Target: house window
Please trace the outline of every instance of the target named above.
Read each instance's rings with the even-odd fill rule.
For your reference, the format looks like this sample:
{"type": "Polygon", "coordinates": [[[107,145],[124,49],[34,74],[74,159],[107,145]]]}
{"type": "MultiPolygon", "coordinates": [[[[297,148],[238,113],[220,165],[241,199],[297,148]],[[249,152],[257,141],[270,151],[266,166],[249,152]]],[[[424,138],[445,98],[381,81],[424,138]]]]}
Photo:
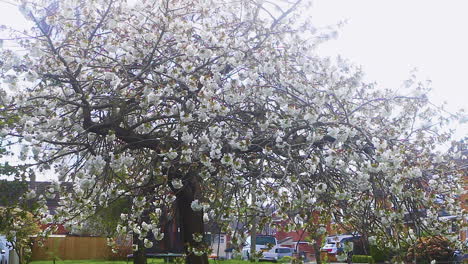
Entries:
{"type": "Polygon", "coordinates": [[[213,241],[212,239],[212,235],[210,233],[206,233],[204,236],[203,240],[206,244],[211,245],[212,245],[213,241]]]}
{"type": "Polygon", "coordinates": [[[223,235],[215,234],[213,237],[213,243],[221,243],[219,244],[225,243],[225,236],[223,235]]]}
{"type": "Polygon", "coordinates": [[[452,233],[459,232],[459,225],[458,227],[457,222],[453,221],[452,221],[449,228],[449,233],[452,233]]]}

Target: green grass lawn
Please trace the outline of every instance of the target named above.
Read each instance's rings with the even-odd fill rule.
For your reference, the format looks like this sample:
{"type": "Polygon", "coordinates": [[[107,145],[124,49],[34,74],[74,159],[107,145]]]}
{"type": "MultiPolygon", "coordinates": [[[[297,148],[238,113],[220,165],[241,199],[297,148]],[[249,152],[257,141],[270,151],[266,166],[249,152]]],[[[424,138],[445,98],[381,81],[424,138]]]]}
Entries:
{"type": "MultiPolygon", "coordinates": [[[[127,263],[126,261],[120,261],[98,260],[64,260],[62,261],[57,261],[54,263],[59,264],[127,264],[127,263]]],[[[251,263],[249,261],[235,260],[222,260],[218,261],[210,260],[210,264],[247,264],[251,263]]],[[[163,264],[165,260],[161,259],[148,259],[148,264],[163,264]]],[[[33,261],[29,263],[33,264],[53,264],[53,260],[50,260],[46,261],[33,261]]],[[[263,262],[263,261],[260,263],[265,264],[269,264],[273,262],[263,262]]],[[[132,264],[134,262],[130,261],[128,263],[132,264]]]]}
{"type": "MultiPolygon", "coordinates": [[[[57,264],[125,264],[128,262],[124,261],[118,261],[98,260],[65,260],[61,261],[57,260],[54,262],[57,264]]],[[[53,264],[53,261],[51,260],[44,260],[42,261],[33,261],[29,263],[31,264],[53,264]]],[[[162,263],[163,263],[163,261],[159,262],[162,263]]]]}
{"type": "MultiPolygon", "coordinates": [[[[124,261],[118,261],[98,260],[64,260],[60,261],[58,260],[54,262],[57,264],[125,264],[128,262],[124,261]]],[[[45,260],[41,261],[33,261],[29,263],[31,264],[53,264],[53,260],[45,260]]],[[[164,262],[163,260],[157,260],[158,261],[153,263],[165,263],[164,262]]],[[[152,263],[152,261],[148,261],[148,264],[152,263]]],[[[131,263],[133,262],[129,262],[129,264],[131,263]]]]}

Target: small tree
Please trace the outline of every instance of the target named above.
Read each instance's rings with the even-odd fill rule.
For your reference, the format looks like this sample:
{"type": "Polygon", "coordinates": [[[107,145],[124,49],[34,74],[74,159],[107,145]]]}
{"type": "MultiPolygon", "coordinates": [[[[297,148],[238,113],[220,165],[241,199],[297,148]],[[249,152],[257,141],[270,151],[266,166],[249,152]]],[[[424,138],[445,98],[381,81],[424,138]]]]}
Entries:
{"type": "Polygon", "coordinates": [[[29,262],[31,255],[32,241],[30,236],[36,235],[40,232],[37,222],[38,219],[34,217],[31,213],[23,210],[19,208],[13,208],[0,208],[0,233],[5,234],[7,240],[10,244],[19,257],[19,263],[21,264],[29,262]]]}

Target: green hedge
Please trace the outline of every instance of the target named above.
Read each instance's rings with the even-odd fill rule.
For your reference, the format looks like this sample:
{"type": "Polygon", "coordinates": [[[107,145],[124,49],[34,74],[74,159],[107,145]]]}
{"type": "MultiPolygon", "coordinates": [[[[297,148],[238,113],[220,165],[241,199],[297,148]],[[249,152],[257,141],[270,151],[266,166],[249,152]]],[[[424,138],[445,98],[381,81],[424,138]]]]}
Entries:
{"type": "Polygon", "coordinates": [[[353,255],[352,258],[352,262],[355,263],[371,263],[371,264],[375,263],[373,258],[371,257],[373,256],[363,255],[353,255]]]}
{"type": "Polygon", "coordinates": [[[375,262],[379,263],[387,261],[391,260],[390,259],[390,251],[387,249],[381,249],[379,248],[375,245],[371,245],[370,248],[370,254],[375,262]]]}
{"type": "Polygon", "coordinates": [[[291,263],[293,261],[293,257],[289,256],[285,256],[279,259],[278,260],[277,262],[282,263],[291,263]]]}

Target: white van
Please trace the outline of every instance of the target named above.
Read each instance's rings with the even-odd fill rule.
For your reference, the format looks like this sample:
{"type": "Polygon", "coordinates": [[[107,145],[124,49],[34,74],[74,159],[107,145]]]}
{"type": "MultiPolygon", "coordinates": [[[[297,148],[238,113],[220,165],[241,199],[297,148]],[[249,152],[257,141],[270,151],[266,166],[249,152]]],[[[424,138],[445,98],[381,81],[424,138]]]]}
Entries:
{"type": "Polygon", "coordinates": [[[281,259],[283,257],[288,256],[292,257],[294,252],[294,248],[284,247],[277,247],[275,251],[278,255],[278,259],[281,259]]]}
{"type": "Polygon", "coordinates": [[[326,252],[330,254],[340,254],[343,249],[344,245],[344,243],[348,242],[352,242],[360,237],[361,236],[345,235],[336,235],[334,236],[328,236],[326,239],[326,243],[321,249],[321,251],[326,252]]]}
{"type": "MultiPolygon", "coordinates": [[[[264,235],[257,235],[256,238],[256,251],[259,252],[261,251],[263,253],[261,258],[259,259],[264,260],[274,261],[278,260],[278,253],[276,252],[276,248],[278,247],[276,238],[274,236],[264,235]]],[[[246,241],[242,250],[242,258],[245,260],[249,259],[250,255],[250,249],[251,237],[248,237],[246,241]]]]}

